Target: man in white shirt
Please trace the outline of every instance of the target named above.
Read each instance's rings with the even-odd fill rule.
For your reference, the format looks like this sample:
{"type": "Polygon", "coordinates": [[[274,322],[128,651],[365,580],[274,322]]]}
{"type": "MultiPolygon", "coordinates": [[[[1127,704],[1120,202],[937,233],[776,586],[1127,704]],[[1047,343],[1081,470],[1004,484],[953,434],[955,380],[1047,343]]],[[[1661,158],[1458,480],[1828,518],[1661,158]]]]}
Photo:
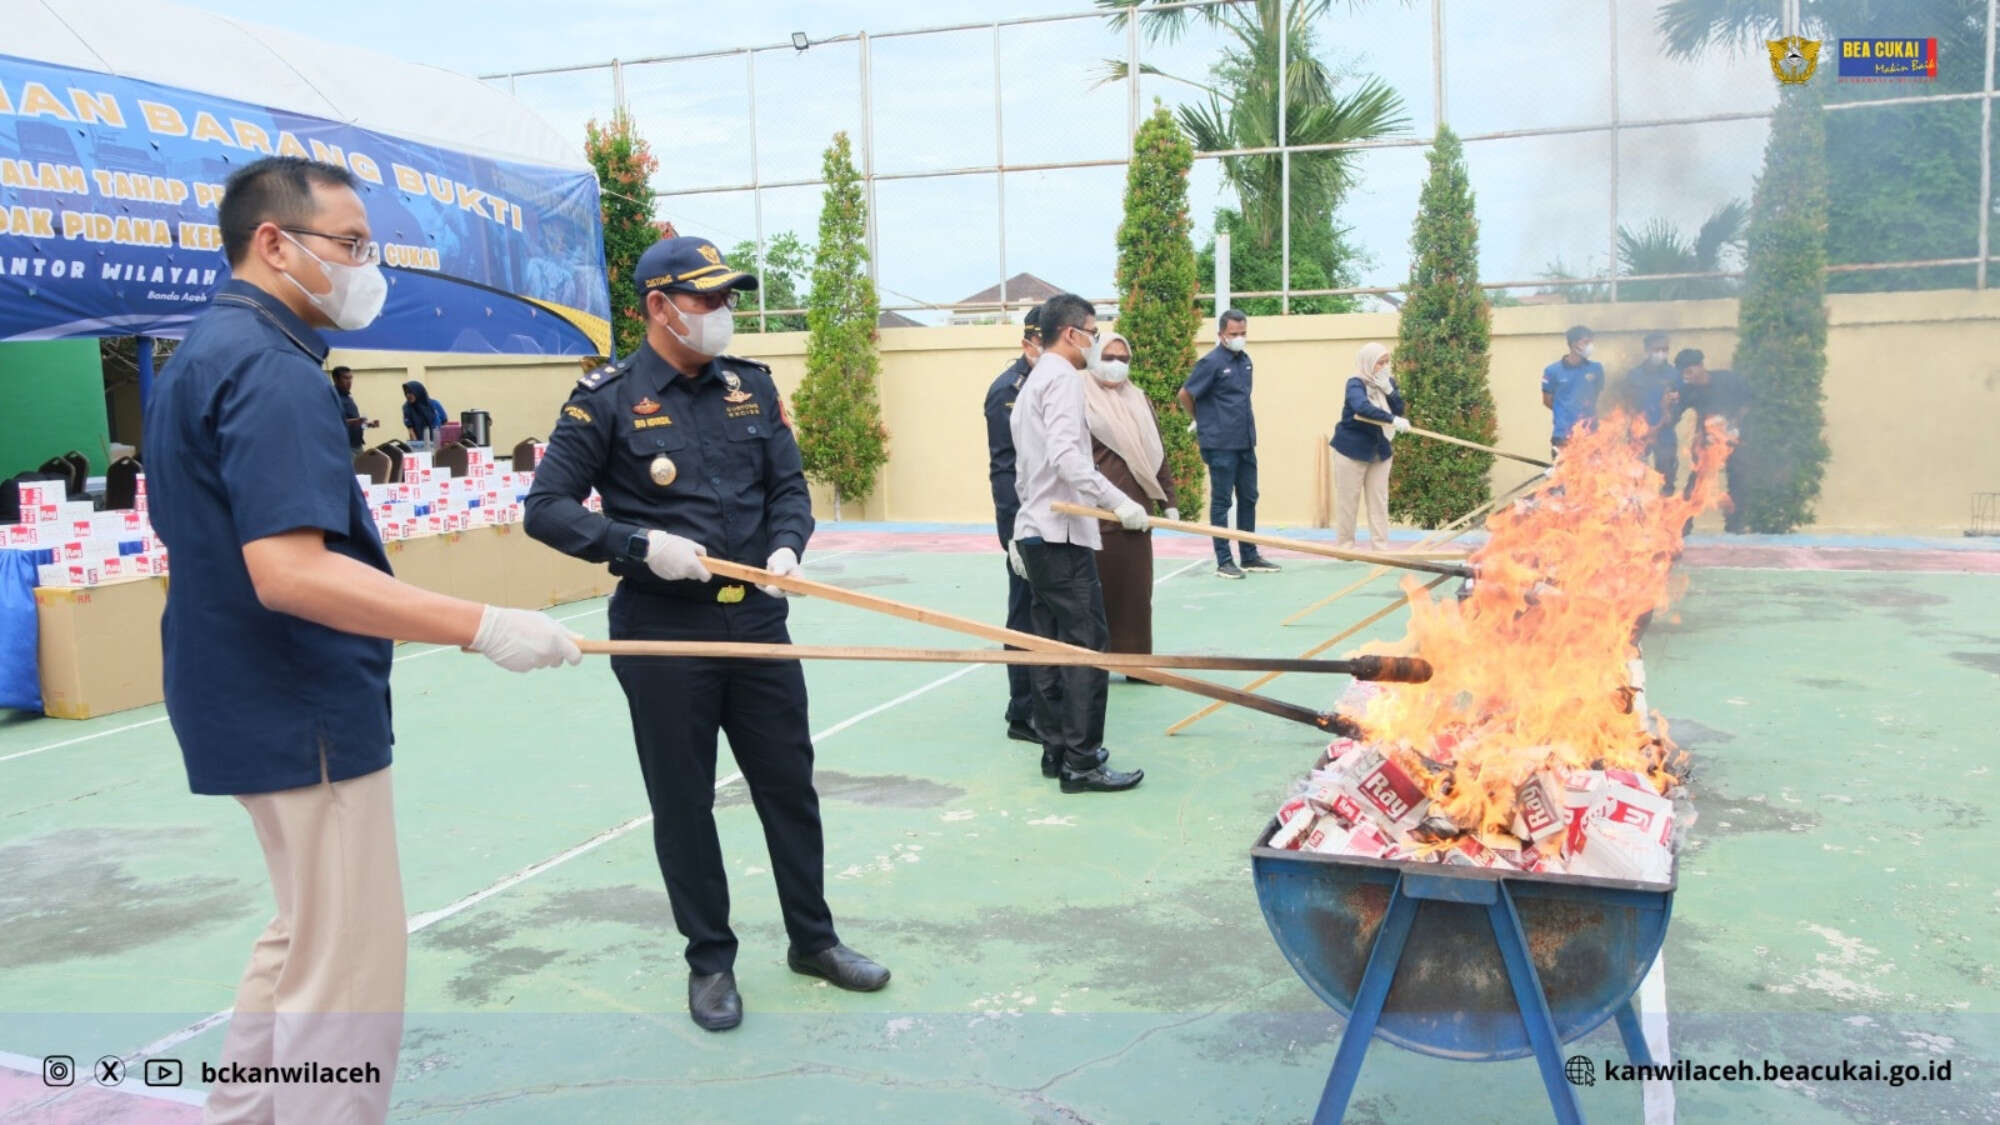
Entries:
{"type": "MultiPolygon", "coordinates": [[[[1010,423],[1016,454],[1016,488],[1021,502],[1009,551],[1010,565],[1031,586],[1033,630],[1039,635],[1102,652],[1110,638],[1094,552],[1102,545],[1095,518],[1056,514],[1051,506],[1058,501],[1113,509],[1124,528],[1137,531],[1150,525],[1145,510],[1094,469],[1079,372],[1094,361],[1099,344],[1093,307],[1077,295],[1064,293],[1045,301],[1039,312],[1043,351],[1016,400],[1010,423]]],[[[1043,776],[1059,779],[1062,792],[1115,792],[1134,788],[1143,778],[1143,770],[1110,770],[1103,742],[1108,673],[1099,668],[1037,666],[1031,678],[1035,724],[1043,739],[1043,776]]]]}

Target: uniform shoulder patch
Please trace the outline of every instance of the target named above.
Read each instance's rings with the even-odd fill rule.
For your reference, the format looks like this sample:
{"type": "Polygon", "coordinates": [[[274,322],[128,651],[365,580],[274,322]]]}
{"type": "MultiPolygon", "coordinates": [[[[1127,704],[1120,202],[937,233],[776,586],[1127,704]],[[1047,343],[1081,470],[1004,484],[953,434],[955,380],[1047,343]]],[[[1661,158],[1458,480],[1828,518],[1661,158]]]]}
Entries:
{"type": "Polygon", "coordinates": [[[768,375],[772,372],[770,366],[764,362],[748,358],[729,355],[724,355],[717,358],[727,363],[755,369],[768,375]]]}
{"type": "Polygon", "coordinates": [[[564,405],[561,412],[567,417],[573,420],[587,425],[592,424],[594,420],[591,414],[581,406],[572,403],[564,405]]]}
{"type": "Polygon", "coordinates": [[[630,368],[637,356],[636,352],[617,363],[603,365],[583,375],[577,382],[577,386],[586,390],[596,390],[618,378],[630,368]]]}

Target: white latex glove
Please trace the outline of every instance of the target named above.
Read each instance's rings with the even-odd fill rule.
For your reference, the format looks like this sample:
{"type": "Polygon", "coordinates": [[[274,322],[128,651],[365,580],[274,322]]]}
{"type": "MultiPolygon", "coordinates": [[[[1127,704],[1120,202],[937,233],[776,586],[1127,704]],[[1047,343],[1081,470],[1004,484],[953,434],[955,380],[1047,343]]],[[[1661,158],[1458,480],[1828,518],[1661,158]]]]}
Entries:
{"type": "Polygon", "coordinates": [[[1407,432],[1411,429],[1411,424],[1406,417],[1396,416],[1393,421],[1394,431],[1398,433],[1407,432]]]}
{"type": "Polygon", "coordinates": [[[648,532],[647,566],[661,579],[671,581],[679,580],[708,581],[712,576],[700,560],[706,553],[705,547],[688,539],[657,530],[648,532]]]}
{"type": "MultiPolygon", "coordinates": [[[[800,565],[796,552],[787,546],[773,552],[769,557],[764,569],[777,576],[795,576],[799,573],[800,565]]],[[[777,585],[760,585],[756,588],[771,597],[786,597],[793,596],[790,592],[777,585]]]]}
{"type": "Polygon", "coordinates": [[[1024,580],[1028,577],[1026,568],[1019,549],[1018,541],[1010,540],[1007,551],[1009,565],[1014,574],[1024,580]]]}
{"type": "Polygon", "coordinates": [[[1191,420],[1189,424],[1186,428],[1186,432],[1190,434],[1197,434],[1197,422],[1191,420]]]}
{"type": "Polygon", "coordinates": [[[1165,511],[1164,518],[1171,521],[1179,521],[1181,517],[1177,507],[1168,507],[1165,511]]]}
{"type": "Polygon", "coordinates": [[[1150,527],[1150,521],[1143,506],[1129,498],[1124,498],[1113,510],[1114,514],[1123,528],[1129,531],[1145,531],[1150,527]]]}
{"type": "Polygon", "coordinates": [[[581,653],[572,634],[560,624],[545,614],[529,610],[486,605],[477,632],[467,651],[479,653],[506,670],[517,672],[581,662],[581,653]]]}

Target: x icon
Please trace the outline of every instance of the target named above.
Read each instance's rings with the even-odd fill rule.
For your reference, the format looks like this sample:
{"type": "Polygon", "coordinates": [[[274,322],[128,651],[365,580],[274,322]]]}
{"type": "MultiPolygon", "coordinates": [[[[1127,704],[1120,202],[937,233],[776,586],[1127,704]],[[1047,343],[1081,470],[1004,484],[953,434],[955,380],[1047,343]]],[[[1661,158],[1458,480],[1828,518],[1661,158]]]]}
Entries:
{"type": "Polygon", "coordinates": [[[126,1066],[122,1059],[112,1056],[104,1056],[97,1061],[97,1082],[101,1085],[110,1086],[122,1083],[126,1066]]]}

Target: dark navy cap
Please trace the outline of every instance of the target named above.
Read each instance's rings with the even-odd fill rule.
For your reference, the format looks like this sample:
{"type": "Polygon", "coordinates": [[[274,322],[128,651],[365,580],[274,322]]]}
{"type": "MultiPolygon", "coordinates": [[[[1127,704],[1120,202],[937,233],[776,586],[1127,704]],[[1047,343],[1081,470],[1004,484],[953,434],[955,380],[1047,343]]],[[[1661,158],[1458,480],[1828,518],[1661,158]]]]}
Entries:
{"type": "Polygon", "coordinates": [[[634,281],[640,296],[656,289],[669,291],[708,292],[720,289],[756,289],[759,282],[754,275],[729,267],[712,241],[694,236],[677,236],[659,241],[643,253],[635,268],[634,281]]]}

